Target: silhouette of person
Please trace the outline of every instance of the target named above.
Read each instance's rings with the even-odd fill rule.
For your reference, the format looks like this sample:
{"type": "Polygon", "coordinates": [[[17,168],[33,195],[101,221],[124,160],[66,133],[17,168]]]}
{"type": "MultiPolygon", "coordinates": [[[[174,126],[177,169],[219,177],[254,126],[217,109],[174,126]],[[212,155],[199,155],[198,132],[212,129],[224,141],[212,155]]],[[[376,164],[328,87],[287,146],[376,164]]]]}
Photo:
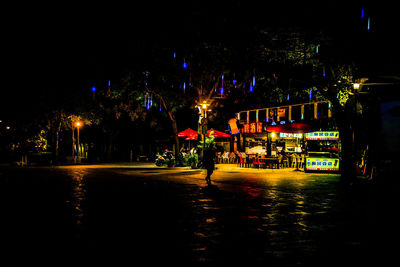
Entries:
{"type": "Polygon", "coordinates": [[[211,185],[211,176],[215,168],[214,157],[215,159],[215,152],[213,148],[214,147],[208,147],[204,152],[203,159],[203,163],[205,167],[207,170],[207,175],[205,179],[208,185],[211,185]]]}

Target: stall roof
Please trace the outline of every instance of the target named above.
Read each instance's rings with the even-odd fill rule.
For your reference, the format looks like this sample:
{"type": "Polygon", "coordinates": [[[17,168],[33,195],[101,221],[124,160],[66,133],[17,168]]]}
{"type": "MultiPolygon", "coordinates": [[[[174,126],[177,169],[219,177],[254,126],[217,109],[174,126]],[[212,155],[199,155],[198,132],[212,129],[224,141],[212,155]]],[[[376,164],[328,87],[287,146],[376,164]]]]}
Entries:
{"type": "Polygon", "coordinates": [[[267,126],[266,129],[269,132],[273,132],[292,133],[306,133],[311,132],[316,130],[311,124],[298,122],[293,122],[295,123],[282,124],[271,126],[267,126]]]}

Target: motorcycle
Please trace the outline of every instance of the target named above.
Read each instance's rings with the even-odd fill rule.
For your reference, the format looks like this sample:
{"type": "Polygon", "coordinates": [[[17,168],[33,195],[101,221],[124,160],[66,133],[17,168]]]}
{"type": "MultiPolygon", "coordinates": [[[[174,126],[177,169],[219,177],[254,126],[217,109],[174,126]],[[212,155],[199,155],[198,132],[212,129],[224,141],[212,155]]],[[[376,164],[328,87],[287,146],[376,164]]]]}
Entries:
{"type": "Polygon", "coordinates": [[[165,163],[165,160],[163,156],[158,153],[156,155],[155,165],[160,167],[161,166],[165,163]]]}
{"type": "Polygon", "coordinates": [[[161,156],[158,152],[156,155],[156,159],[155,162],[156,166],[162,166],[166,164],[169,166],[167,167],[172,167],[174,164],[175,159],[172,152],[168,151],[165,151],[161,156]]]}

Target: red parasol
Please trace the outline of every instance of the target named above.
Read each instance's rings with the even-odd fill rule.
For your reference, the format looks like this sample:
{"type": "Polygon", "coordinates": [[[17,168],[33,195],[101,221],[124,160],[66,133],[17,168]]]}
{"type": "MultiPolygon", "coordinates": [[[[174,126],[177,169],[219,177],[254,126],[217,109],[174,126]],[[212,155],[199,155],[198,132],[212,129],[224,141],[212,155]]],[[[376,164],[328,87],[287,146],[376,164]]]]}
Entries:
{"type": "Polygon", "coordinates": [[[270,132],[274,132],[291,133],[305,133],[315,131],[315,130],[312,126],[312,125],[306,123],[294,122],[295,123],[281,124],[273,126],[267,126],[266,130],[270,132]]]}
{"type": "Polygon", "coordinates": [[[197,134],[196,135],[192,135],[185,138],[185,140],[190,140],[188,141],[193,140],[197,140],[198,137],[197,134]]]}
{"type": "MultiPolygon", "coordinates": [[[[179,133],[178,132],[178,137],[186,137],[185,140],[197,140],[198,136],[198,132],[193,130],[189,128],[179,133]]],[[[215,138],[226,137],[226,138],[231,136],[230,135],[223,132],[218,131],[213,129],[209,129],[207,132],[206,136],[209,137],[210,132],[212,131],[214,132],[213,135],[215,138]]]]}
{"type": "Polygon", "coordinates": [[[219,131],[215,130],[211,128],[212,129],[208,130],[206,136],[208,137],[211,131],[215,132],[213,134],[213,135],[215,138],[224,137],[230,137],[230,135],[219,131]]]}
{"type": "MultiPolygon", "coordinates": [[[[193,130],[194,129],[187,128],[187,129],[183,131],[178,133],[178,137],[183,137],[192,138],[194,136],[196,137],[195,139],[197,139],[197,135],[197,131],[193,130]]],[[[194,139],[190,139],[193,140],[194,140],[194,139]]]]}

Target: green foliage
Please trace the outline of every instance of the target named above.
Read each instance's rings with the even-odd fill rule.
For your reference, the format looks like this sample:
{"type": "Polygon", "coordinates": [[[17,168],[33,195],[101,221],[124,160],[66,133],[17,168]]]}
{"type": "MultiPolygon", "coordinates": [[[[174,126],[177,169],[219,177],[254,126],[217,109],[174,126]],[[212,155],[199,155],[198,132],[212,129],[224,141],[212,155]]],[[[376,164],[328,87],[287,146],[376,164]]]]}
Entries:
{"type": "Polygon", "coordinates": [[[29,151],[40,152],[46,151],[48,146],[46,137],[47,133],[45,130],[40,130],[38,133],[31,137],[26,140],[29,151]]]}
{"type": "Polygon", "coordinates": [[[178,156],[175,160],[175,165],[178,167],[182,167],[187,166],[188,162],[188,158],[186,157],[181,153],[180,152],[178,156]]]}
{"type": "Polygon", "coordinates": [[[189,155],[187,159],[187,164],[193,168],[197,168],[198,163],[199,163],[198,155],[197,153],[195,154],[189,155]]]}
{"type": "Polygon", "coordinates": [[[166,159],[166,161],[165,161],[167,166],[170,167],[176,166],[175,165],[175,159],[166,159]]]}
{"type": "MultiPolygon", "coordinates": [[[[216,149],[215,140],[214,133],[215,132],[211,131],[208,138],[207,136],[205,139],[205,150],[214,149],[216,149]]],[[[197,147],[197,149],[201,151],[203,148],[203,141],[200,141],[197,147]]]]}
{"type": "Polygon", "coordinates": [[[337,94],[337,98],[340,105],[343,106],[345,105],[349,98],[349,91],[345,90],[339,90],[337,94]]]}

